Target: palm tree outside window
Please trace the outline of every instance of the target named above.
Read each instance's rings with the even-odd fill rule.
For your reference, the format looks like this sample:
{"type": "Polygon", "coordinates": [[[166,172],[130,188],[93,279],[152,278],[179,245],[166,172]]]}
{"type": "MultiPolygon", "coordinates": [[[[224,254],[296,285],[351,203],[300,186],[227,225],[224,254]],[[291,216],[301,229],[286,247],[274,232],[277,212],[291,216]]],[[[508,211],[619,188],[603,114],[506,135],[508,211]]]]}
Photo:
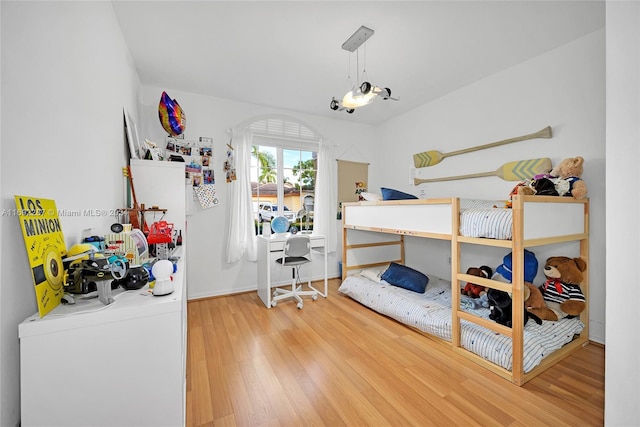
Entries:
{"type": "Polygon", "coordinates": [[[256,234],[260,234],[265,227],[269,227],[272,220],[279,216],[283,216],[287,219],[289,231],[313,231],[313,211],[315,196],[315,187],[317,172],[317,151],[301,149],[280,143],[276,146],[271,145],[267,142],[261,145],[252,145],[251,173],[252,197],[255,215],[256,234]]]}

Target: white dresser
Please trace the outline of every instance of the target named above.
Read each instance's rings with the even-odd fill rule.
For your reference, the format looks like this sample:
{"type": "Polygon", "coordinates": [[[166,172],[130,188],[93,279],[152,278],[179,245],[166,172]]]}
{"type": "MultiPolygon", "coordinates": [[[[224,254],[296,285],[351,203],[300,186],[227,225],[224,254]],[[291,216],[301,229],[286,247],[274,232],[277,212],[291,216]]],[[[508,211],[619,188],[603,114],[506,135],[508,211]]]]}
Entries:
{"type": "Polygon", "coordinates": [[[182,257],[173,281],[175,292],[165,296],[151,296],[148,286],[136,291],[114,291],[116,302],[106,306],[95,299],[78,302],[74,305],[60,305],[42,319],[36,314],[19,325],[21,372],[21,426],[184,426],[186,395],[186,288],[184,281],[184,262],[182,257]]]}
{"type": "MultiPolygon", "coordinates": [[[[184,163],[132,160],[131,167],[138,202],[166,209],[164,220],[175,224],[175,229],[181,230],[184,244],[174,254],[181,257],[173,282],[175,289],[171,295],[155,297],[148,292],[148,285],[141,290],[128,292],[114,291],[116,302],[105,306],[96,299],[73,305],[60,305],[42,319],[36,314],[19,325],[21,372],[21,426],[180,426],[184,424],[186,396],[186,342],[187,336],[186,299],[186,195],[184,163]]],[[[160,220],[150,215],[146,221],[160,220]]]]}

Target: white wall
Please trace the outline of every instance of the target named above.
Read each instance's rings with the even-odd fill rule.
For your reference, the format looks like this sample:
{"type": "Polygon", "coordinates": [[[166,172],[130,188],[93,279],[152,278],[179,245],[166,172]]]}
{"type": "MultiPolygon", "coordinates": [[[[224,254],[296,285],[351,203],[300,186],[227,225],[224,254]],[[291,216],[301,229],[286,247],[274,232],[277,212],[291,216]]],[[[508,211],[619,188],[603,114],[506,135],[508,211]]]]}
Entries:
{"type": "MultiPolygon", "coordinates": [[[[534,132],[550,125],[553,130],[553,138],[531,140],[447,158],[437,165],[417,170],[421,177],[432,178],[494,171],[507,162],[548,156],[554,164],[566,157],[581,156],[585,157],[585,171],[583,177],[589,189],[590,204],[590,339],[604,343],[605,259],[605,49],[605,33],[602,29],[563,46],[453,92],[382,125],[370,176],[370,187],[393,187],[420,196],[421,190],[429,197],[452,197],[506,199],[515,183],[495,177],[489,177],[424,184],[417,187],[410,184],[409,171],[413,163],[412,154],[430,150],[448,152],[534,132]]],[[[430,243],[429,256],[424,256],[422,251],[410,250],[413,245],[423,245],[422,240],[408,239],[407,264],[428,263],[430,273],[448,278],[450,274],[449,255],[438,243],[430,243]]],[[[494,268],[502,262],[505,251],[465,246],[462,252],[463,267],[485,264],[494,268]]],[[[541,265],[536,283],[541,285],[544,280],[541,268],[547,258],[554,255],[578,256],[578,248],[576,244],[551,246],[533,249],[541,265]]],[[[549,217],[539,219],[545,221],[553,220],[553,212],[549,212],[549,217]]]]}
{"type": "MultiPolygon", "coordinates": [[[[13,196],[17,194],[54,199],[58,209],[110,209],[123,207],[121,167],[127,162],[123,126],[122,109],[125,105],[131,114],[136,114],[139,79],[109,2],[1,2],[2,73],[1,186],[1,208],[11,211],[15,206],[13,196]]],[[[2,215],[0,222],[0,278],[0,426],[17,426],[20,419],[19,390],[19,344],[16,325],[37,311],[31,275],[17,216],[2,215]]],[[[105,233],[114,217],[60,217],[67,247],[77,242],[84,228],[95,227],[97,232],[105,233]]],[[[62,383],[60,397],[63,405],[63,387],[62,383]]]]}
{"type": "Polygon", "coordinates": [[[640,235],[637,223],[640,216],[640,208],[636,190],[639,179],[637,172],[640,153],[640,3],[608,1],[606,6],[607,92],[606,164],[607,168],[607,242],[606,264],[607,302],[606,328],[607,336],[605,377],[605,426],[640,426],[640,369],[637,364],[640,357],[640,318],[635,295],[636,284],[633,276],[629,277],[640,257],[640,235]]]}
{"type": "MultiPolygon", "coordinates": [[[[142,94],[141,121],[139,128],[140,137],[149,139],[159,144],[164,144],[167,136],[158,119],[158,105],[162,91],[166,91],[172,99],[176,99],[185,112],[187,120],[185,141],[198,141],[199,137],[211,137],[214,141],[214,168],[216,188],[221,205],[203,210],[196,201],[193,205],[193,214],[187,218],[187,238],[188,264],[187,271],[188,295],[189,299],[255,290],[257,285],[257,264],[245,260],[232,264],[227,264],[225,258],[228,217],[228,188],[222,171],[229,137],[226,130],[253,118],[269,114],[285,115],[307,124],[325,138],[336,145],[337,158],[355,161],[370,162],[373,156],[374,129],[370,126],[355,124],[351,122],[301,114],[296,112],[277,110],[256,105],[178,91],[171,88],[143,87],[142,94]]],[[[339,251],[330,255],[328,262],[330,276],[337,276],[339,251]]],[[[316,280],[321,277],[320,266],[314,266],[313,275],[316,280]]],[[[289,277],[283,277],[283,281],[288,281],[289,277]]]]}

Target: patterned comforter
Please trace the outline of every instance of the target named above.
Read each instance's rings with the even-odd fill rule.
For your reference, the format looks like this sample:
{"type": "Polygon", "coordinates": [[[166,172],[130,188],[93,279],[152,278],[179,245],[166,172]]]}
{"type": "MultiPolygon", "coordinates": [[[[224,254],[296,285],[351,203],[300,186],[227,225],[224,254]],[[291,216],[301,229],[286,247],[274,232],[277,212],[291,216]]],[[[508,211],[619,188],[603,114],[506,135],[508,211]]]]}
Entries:
{"type": "MultiPolygon", "coordinates": [[[[432,335],[451,341],[452,316],[451,311],[451,283],[447,281],[431,276],[425,293],[421,294],[390,285],[384,281],[371,280],[361,275],[353,275],[347,277],[339,288],[339,292],[380,313],[432,335]]],[[[585,326],[577,317],[576,319],[563,319],[557,322],[545,321],[540,326],[533,321],[526,322],[524,333],[524,369],[527,373],[540,363],[544,358],[572,340],[575,334],[579,334],[585,326]]],[[[511,338],[502,335],[470,322],[462,320],[461,325],[461,343],[464,348],[508,370],[512,369],[512,353],[511,338]]],[[[485,308],[472,308],[473,304],[464,305],[463,310],[488,319],[489,310],[485,308]]]]}

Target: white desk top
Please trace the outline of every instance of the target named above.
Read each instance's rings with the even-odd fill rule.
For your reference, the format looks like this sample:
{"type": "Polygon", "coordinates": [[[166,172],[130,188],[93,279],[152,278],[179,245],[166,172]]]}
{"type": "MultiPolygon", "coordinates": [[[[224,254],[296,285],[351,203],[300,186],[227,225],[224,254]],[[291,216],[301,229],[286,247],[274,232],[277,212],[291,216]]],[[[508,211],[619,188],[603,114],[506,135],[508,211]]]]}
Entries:
{"type": "Polygon", "coordinates": [[[270,235],[259,235],[260,238],[270,241],[278,241],[276,242],[284,241],[290,237],[295,236],[308,236],[312,239],[321,239],[326,237],[322,234],[310,233],[304,233],[300,232],[296,234],[288,233],[273,233],[270,235]]]}

